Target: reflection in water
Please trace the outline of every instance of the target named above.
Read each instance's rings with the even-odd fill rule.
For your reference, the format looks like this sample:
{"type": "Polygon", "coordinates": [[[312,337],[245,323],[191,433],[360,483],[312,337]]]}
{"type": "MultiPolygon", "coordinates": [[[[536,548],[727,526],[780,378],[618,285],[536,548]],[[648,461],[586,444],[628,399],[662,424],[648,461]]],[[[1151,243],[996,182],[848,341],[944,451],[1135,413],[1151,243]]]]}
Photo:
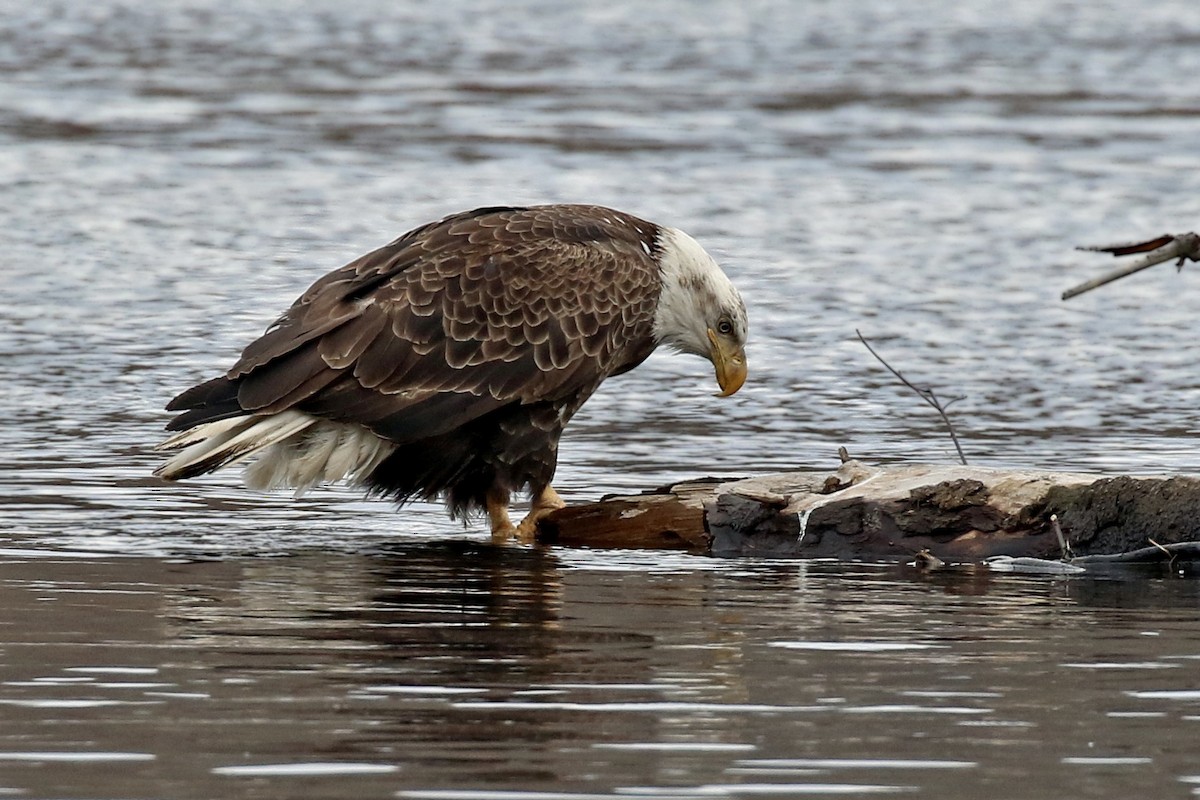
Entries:
{"type": "Polygon", "coordinates": [[[0,568],[0,602],[6,634],[0,688],[5,717],[0,744],[6,784],[36,795],[78,796],[100,782],[115,794],[137,796],[150,787],[173,796],[215,796],[253,786],[274,797],[305,779],[330,798],[399,791],[425,797],[550,790],[614,796],[905,791],[932,797],[959,797],[965,784],[995,790],[1038,775],[1023,797],[1057,797],[1120,790],[1162,794],[1191,769],[1191,735],[1200,701],[1188,677],[1200,656],[1195,581],[1043,580],[997,577],[966,592],[902,571],[797,563],[739,563],[657,554],[623,562],[610,554],[494,547],[461,542],[395,545],[351,555],[316,551],[288,556],[169,563],[160,559],[20,557],[16,541],[0,568]]]}

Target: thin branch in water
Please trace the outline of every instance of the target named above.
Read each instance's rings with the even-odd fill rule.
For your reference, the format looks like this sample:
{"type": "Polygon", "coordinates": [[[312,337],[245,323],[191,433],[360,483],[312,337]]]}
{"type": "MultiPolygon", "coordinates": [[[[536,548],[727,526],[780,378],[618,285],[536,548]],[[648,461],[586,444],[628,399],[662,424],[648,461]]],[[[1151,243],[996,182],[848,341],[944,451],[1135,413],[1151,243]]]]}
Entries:
{"type": "Polygon", "coordinates": [[[944,423],[955,447],[961,463],[967,465],[966,459],[953,426],[945,410],[947,406],[964,398],[960,397],[953,398],[944,404],[938,399],[932,389],[918,387],[913,384],[881,357],[856,327],[855,332],[861,342],[876,359],[903,384],[914,392],[925,402],[937,411],[944,423]]]}
{"type": "Polygon", "coordinates": [[[1168,559],[1168,569],[1173,571],[1174,567],[1175,554],[1171,550],[1152,539],[1146,539],[1152,545],[1167,555],[1168,559]]]}
{"type": "Polygon", "coordinates": [[[1143,242],[1096,247],[1083,247],[1077,249],[1095,252],[1106,252],[1118,257],[1145,253],[1143,257],[1127,265],[1085,282],[1069,289],[1062,294],[1062,300],[1066,300],[1116,280],[1172,259],[1178,259],[1176,263],[1177,270],[1181,270],[1186,261],[1200,261],[1200,236],[1193,232],[1177,235],[1168,234],[1143,242]]]}
{"type": "Polygon", "coordinates": [[[1070,545],[1063,532],[1057,514],[1052,514],[1050,518],[1051,526],[1060,546],[1061,554],[1061,560],[1065,561],[1069,561],[1074,557],[1070,545]]]}

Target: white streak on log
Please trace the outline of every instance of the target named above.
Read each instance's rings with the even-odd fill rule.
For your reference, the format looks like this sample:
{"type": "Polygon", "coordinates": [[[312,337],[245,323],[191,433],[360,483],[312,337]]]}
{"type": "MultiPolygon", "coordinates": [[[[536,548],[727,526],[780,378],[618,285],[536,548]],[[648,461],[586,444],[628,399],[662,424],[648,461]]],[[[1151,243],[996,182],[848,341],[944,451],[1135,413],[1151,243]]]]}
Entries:
{"type": "Polygon", "coordinates": [[[990,571],[1000,572],[1034,574],[1069,575],[1086,572],[1085,568],[1061,561],[1052,560],[1029,557],[1016,557],[1001,555],[984,559],[984,563],[990,571]]]}

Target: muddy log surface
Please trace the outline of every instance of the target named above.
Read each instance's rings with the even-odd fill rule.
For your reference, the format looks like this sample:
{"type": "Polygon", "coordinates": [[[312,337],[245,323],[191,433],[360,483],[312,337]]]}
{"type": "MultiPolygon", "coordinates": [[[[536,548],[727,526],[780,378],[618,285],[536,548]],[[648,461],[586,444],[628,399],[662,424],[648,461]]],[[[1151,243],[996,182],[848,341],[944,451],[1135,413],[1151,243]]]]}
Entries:
{"type": "Polygon", "coordinates": [[[875,469],[850,459],[833,472],[795,471],[742,479],[705,478],[664,487],[640,495],[614,496],[557,511],[541,523],[538,541],[563,545],[614,548],[676,548],[728,556],[793,557],[868,560],[909,560],[922,551],[947,563],[976,562],[996,556],[1059,559],[1064,555],[1051,519],[1056,518],[1074,557],[1100,557],[1200,540],[1200,478],[1103,476],[1095,474],[1006,470],[954,465],[908,465],[875,469]]]}

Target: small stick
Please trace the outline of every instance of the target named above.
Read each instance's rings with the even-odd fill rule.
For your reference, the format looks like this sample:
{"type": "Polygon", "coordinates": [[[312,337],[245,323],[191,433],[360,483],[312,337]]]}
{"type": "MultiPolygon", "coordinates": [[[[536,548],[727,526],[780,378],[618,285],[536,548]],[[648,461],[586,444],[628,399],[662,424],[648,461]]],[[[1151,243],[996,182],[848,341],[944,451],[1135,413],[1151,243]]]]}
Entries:
{"type": "MultiPolygon", "coordinates": [[[[890,372],[907,387],[913,391],[939,413],[947,429],[963,466],[968,464],[953,427],[943,405],[938,399],[932,389],[918,387],[913,384],[883,359],[871,346],[856,327],[855,332],[861,342],[876,359],[890,372]]],[[[945,405],[949,405],[962,398],[954,398],[945,405]]]]}
{"type": "Polygon", "coordinates": [[[1163,552],[1168,556],[1168,569],[1172,571],[1175,558],[1175,554],[1171,552],[1168,548],[1151,539],[1148,538],[1149,543],[1163,552]]]}
{"type": "Polygon", "coordinates": [[[1057,538],[1059,543],[1063,561],[1069,561],[1074,557],[1069,543],[1065,537],[1056,514],[1052,514],[1050,518],[1051,526],[1057,538]]]}
{"type": "Polygon", "coordinates": [[[1116,256],[1120,256],[1149,251],[1144,257],[1132,263],[1080,284],[1062,293],[1062,300],[1066,300],[1121,278],[1174,258],[1178,258],[1177,267],[1181,268],[1186,260],[1200,261],[1200,236],[1195,233],[1188,233],[1176,236],[1166,235],[1146,242],[1105,247],[1085,247],[1077,249],[1098,252],[1108,252],[1116,256]]]}

